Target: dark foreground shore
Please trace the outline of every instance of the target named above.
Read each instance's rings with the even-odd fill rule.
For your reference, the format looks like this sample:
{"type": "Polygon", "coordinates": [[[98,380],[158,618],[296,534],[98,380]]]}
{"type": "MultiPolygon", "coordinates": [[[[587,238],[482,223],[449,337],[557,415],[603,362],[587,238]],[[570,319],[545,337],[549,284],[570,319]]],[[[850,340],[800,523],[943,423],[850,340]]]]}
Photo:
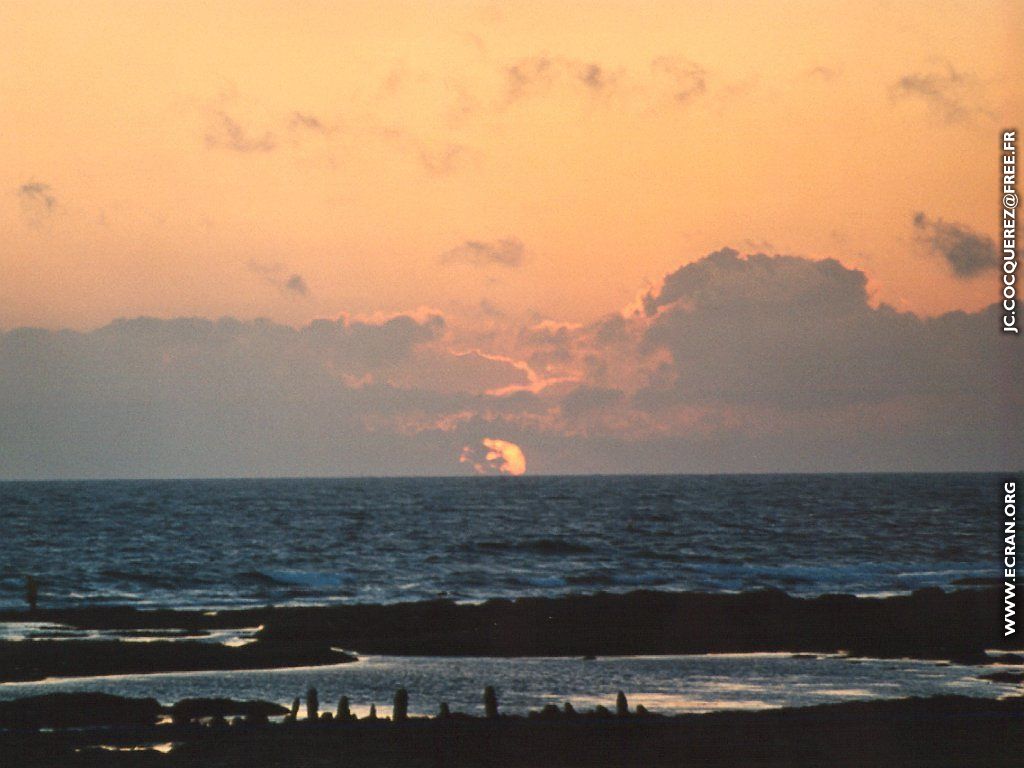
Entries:
{"type": "Polygon", "coordinates": [[[622,766],[750,766],[798,768],[805,766],[987,766],[1019,766],[1024,748],[1024,698],[994,701],[952,697],[832,705],[751,713],[730,712],[663,717],[652,714],[573,713],[551,710],[526,717],[474,718],[460,715],[404,721],[290,722],[274,725],[239,722],[232,725],[143,725],[46,733],[0,732],[0,761],[6,766],[106,766],[174,768],[188,766],[272,766],[309,768],[340,765],[424,767],[457,766],[559,767],[622,766]],[[142,744],[174,744],[168,754],[139,748],[142,744]]]}
{"type": "Polygon", "coordinates": [[[0,682],[24,682],[56,677],[75,677],[117,674],[147,674],[168,672],[221,671],[264,669],[349,663],[358,660],[355,656],[332,649],[323,643],[296,641],[289,642],[263,641],[237,647],[193,641],[178,641],[129,642],[114,640],[27,640],[23,641],[0,641],[0,682]]]}
{"type": "Polygon", "coordinates": [[[79,629],[204,631],[262,626],[255,643],[238,649],[192,641],[129,644],[81,640],[0,642],[0,681],[41,679],[45,677],[164,671],[263,668],[338,663],[346,659],[330,649],[341,648],[364,654],[456,656],[581,656],[785,651],[948,660],[961,663],[986,663],[985,650],[1020,646],[1020,642],[1002,637],[1002,594],[994,588],[948,592],[928,588],[903,596],[867,599],[843,594],[800,599],[772,589],[740,594],[672,593],[655,591],[490,601],[470,605],[441,600],[385,605],[358,605],[303,608],[264,608],[213,612],[98,608],[0,612],[0,621],[52,622],[79,629]]]}

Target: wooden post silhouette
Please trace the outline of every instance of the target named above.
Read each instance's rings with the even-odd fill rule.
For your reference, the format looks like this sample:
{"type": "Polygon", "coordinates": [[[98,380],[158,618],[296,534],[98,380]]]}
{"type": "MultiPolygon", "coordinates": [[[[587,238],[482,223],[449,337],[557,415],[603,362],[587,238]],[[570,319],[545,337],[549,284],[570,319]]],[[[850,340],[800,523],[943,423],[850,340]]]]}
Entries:
{"type": "Polygon", "coordinates": [[[319,706],[318,693],[315,687],[310,686],[307,691],[307,719],[312,722],[316,722],[319,718],[319,706]]]}
{"type": "Polygon", "coordinates": [[[625,717],[629,715],[628,703],[624,692],[620,690],[617,694],[616,701],[616,714],[620,717],[625,717]]]}
{"type": "Polygon", "coordinates": [[[487,719],[496,719],[498,716],[498,704],[496,694],[494,688],[491,686],[487,686],[484,691],[484,699],[485,715],[487,719]]]}
{"type": "Polygon", "coordinates": [[[352,719],[349,700],[347,696],[342,696],[339,700],[336,719],[339,721],[344,721],[346,722],[352,719]]]}
{"type": "Polygon", "coordinates": [[[25,577],[25,594],[27,603],[28,603],[30,612],[35,612],[37,608],[39,587],[38,582],[32,574],[25,577]]]}
{"type": "Polygon", "coordinates": [[[403,722],[407,720],[408,716],[408,707],[409,697],[406,688],[400,688],[395,692],[393,707],[393,722],[403,722]]]}

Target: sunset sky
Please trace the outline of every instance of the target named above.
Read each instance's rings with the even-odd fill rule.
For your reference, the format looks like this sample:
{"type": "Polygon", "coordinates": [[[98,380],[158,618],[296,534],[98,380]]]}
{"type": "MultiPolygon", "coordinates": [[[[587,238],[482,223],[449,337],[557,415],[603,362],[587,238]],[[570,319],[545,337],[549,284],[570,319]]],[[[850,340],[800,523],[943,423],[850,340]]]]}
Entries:
{"type": "Polygon", "coordinates": [[[1018,466],[1020,351],[997,331],[998,257],[1000,134],[1021,116],[1022,5],[1009,2],[810,2],[214,3],[0,2],[0,477],[461,473],[524,466],[531,472],[991,469],[1018,466]],[[488,461],[484,439],[521,447],[520,455],[488,461]]]}

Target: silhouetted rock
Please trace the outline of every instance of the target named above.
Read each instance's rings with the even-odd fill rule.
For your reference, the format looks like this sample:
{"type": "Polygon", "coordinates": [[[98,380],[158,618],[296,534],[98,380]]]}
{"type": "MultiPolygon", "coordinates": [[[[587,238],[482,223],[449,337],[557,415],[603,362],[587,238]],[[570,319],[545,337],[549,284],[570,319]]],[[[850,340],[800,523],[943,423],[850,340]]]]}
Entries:
{"type": "Polygon", "coordinates": [[[366,718],[368,720],[378,720],[377,712],[375,704],[371,704],[368,714],[366,718]]]}
{"type": "Polygon", "coordinates": [[[242,716],[254,722],[266,722],[269,717],[288,714],[288,710],[277,704],[261,700],[241,701],[225,698],[188,698],[177,702],[170,709],[172,720],[177,723],[183,723],[204,718],[242,716]]]}
{"type": "Polygon", "coordinates": [[[575,709],[571,703],[567,701],[564,703],[563,710],[565,715],[570,716],[574,716],[577,714],[575,709]]]}
{"type": "Polygon", "coordinates": [[[451,717],[451,713],[449,705],[447,702],[441,702],[438,717],[443,719],[447,719],[451,717]]]}
{"type": "Polygon", "coordinates": [[[295,697],[293,700],[288,717],[289,720],[293,722],[297,720],[300,706],[300,701],[299,697],[295,697]]]}
{"type": "Polygon", "coordinates": [[[337,715],[336,719],[340,721],[346,722],[353,719],[350,709],[350,704],[347,696],[341,696],[337,708],[337,715]]]}
{"type": "Polygon", "coordinates": [[[155,722],[164,709],[154,698],[129,698],[100,693],[51,693],[8,701],[0,702],[0,728],[65,728],[95,726],[113,726],[150,724],[155,722]]]}
{"type": "Polygon", "coordinates": [[[334,651],[327,644],[303,642],[256,642],[237,647],[198,641],[156,641],[143,643],[101,640],[42,640],[38,641],[0,641],[0,682],[29,681],[50,677],[190,671],[211,671],[255,669],[342,663],[355,661],[356,657],[334,651]]]}
{"type": "MultiPolygon", "coordinates": [[[[819,654],[846,651],[858,657],[905,657],[984,663],[986,648],[1013,650],[1014,641],[1003,636],[1001,591],[987,587],[947,593],[934,588],[900,596],[871,599],[839,594],[797,599],[775,589],[734,594],[640,591],[628,593],[492,600],[479,604],[457,604],[449,599],[396,604],[248,609],[207,614],[200,611],[146,611],[127,608],[39,609],[38,620],[65,624],[73,628],[120,629],[186,628],[196,630],[263,625],[258,642],[230,649],[213,643],[135,643],[132,649],[116,642],[90,641],[48,649],[37,643],[0,643],[0,682],[58,676],[195,670],[268,668],[338,662],[341,658],[330,647],[347,647],[380,654],[467,656],[556,656],[713,653],[778,651],[819,654]]],[[[0,621],[24,620],[24,611],[0,611],[0,621]]]]}
{"type": "Polygon", "coordinates": [[[321,722],[329,723],[334,721],[334,715],[330,711],[326,711],[321,714],[320,718],[321,722]]]}
{"type": "Polygon", "coordinates": [[[849,651],[852,655],[984,661],[984,648],[1011,648],[1000,627],[1001,595],[993,589],[967,589],[949,594],[933,587],[902,596],[872,599],[840,594],[798,599],[775,589],[734,594],[640,591],[623,594],[570,595],[556,598],[529,597],[464,604],[438,600],[380,606],[361,605],[279,610],[266,617],[261,638],[318,640],[371,653],[503,656],[570,656],[784,651],[822,654],[849,651]]]}
{"type": "MultiPolygon", "coordinates": [[[[245,719],[249,725],[259,727],[267,725],[270,722],[268,717],[265,713],[257,712],[246,716],[245,719]]],[[[281,707],[280,709],[287,713],[285,708],[281,707]]]]}

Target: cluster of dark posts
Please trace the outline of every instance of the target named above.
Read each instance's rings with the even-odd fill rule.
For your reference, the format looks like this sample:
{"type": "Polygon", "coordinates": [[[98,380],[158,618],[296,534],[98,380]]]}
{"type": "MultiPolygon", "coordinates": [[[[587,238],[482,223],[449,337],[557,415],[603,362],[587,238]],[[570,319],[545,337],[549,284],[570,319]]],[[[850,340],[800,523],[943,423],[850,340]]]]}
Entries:
{"type": "MultiPolygon", "coordinates": [[[[229,723],[224,713],[233,703],[226,700],[185,700],[171,708],[172,721],[177,725],[194,724],[198,721],[208,720],[210,727],[216,728],[267,725],[272,714],[284,714],[284,723],[300,722],[302,698],[296,697],[287,711],[265,702],[245,702],[234,711],[245,711],[244,715],[236,714],[229,723]]],[[[343,724],[357,721],[372,722],[389,719],[378,715],[376,704],[371,704],[367,715],[360,719],[352,712],[350,698],[341,695],[335,712],[329,710],[321,711],[319,693],[315,687],[310,687],[305,695],[306,711],[305,721],[310,724],[343,724]]],[[[569,717],[585,714],[596,717],[612,717],[612,710],[599,704],[590,713],[579,713],[568,700],[561,708],[553,704],[546,705],[542,710],[529,712],[529,718],[548,718],[569,717]]],[[[409,720],[409,694],[405,688],[399,688],[394,695],[390,721],[401,724],[409,720]]],[[[643,717],[652,714],[642,705],[637,705],[632,714],[625,694],[618,690],[614,715],[621,718],[633,715],[643,717]]],[[[499,712],[497,695],[493,686],[486,686],[483,692],[484,719],[498,720],[499,712]]],[[[436,719],[467,718],[471,716],[452,711],[447,702],[441,702],[436,719]]]]}
{"type": "Polygon", "coordinates": [[[500,713],[496,691],[485,688],[483,717],[455,712],[442,702],[436,717],[410,716],[408,690],[396,690],[390,717],[379,715],[375,706],[358,719],[349,700],[341,696],[336,708],[321,712],[320,694],[312,688],[290,708],[270,702],[188,698],[166,708],[154,699],[126,699],[105,694],[57,693],[0,704],[0,765],[125,768],[236,768],[240,766],[327,768],[342,765],[419,768],[533,768],[556,767],[675,768],[679,766],[787,768],[961,768],[968,766],[1019,768],[1024,741],[1024,697],[990,700],[952,696],[833,704],[796,709],[668,715],[647,712],[641,705],[631,709],[624,693],[617,694],[614,710],[601,706],[585,712],[552,704],[523,716],[500,713]]]}

